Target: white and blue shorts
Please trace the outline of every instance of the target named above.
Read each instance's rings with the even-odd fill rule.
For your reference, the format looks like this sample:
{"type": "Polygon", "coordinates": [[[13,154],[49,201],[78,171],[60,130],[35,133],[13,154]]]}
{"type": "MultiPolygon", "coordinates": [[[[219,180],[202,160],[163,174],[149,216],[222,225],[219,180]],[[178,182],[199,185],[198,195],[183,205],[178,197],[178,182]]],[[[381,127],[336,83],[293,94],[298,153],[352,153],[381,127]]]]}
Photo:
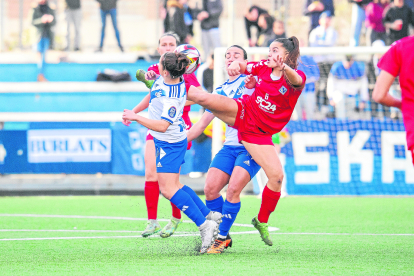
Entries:
{"type": "Polygon", "coordinates": [[[255,176],[260,169],[260,167],[253,159],[244,146],[229,146],[225,145],[216,155],[213,160],[210,166],[218,169],[230,175],[231,175],[235,166],[239,166],[245,169],[249,173],[251,178],[255,176]]]}
{"type": "Polygon", "coordinates": [[[182,141],[174,143],[170,143],[153,138],[155,146],[156,152],[156,165],[157,173],[179,173],[181,165],[185,163],[184,159],[187,148],[187,138],[182,141]]]}

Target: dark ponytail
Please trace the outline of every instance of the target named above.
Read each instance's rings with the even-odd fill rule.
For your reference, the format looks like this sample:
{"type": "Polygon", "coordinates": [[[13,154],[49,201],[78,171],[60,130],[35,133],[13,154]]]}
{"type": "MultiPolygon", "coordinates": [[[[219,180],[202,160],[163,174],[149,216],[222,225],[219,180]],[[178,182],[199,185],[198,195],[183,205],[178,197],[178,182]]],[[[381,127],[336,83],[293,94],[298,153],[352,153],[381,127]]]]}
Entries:
{"type": "Polygon", "coordinates": [[[281,38],[274,40],[274,42],[278,42],[282,44],[282,45],[288,53],[288,55],[285,60],[285,63],[290,67],[294,69],[297,69],[299,61],[300,56],[299,43],[298,39],[294,36],[293,36],[289,38],[281,38]]]}
{"type": "Polygon", "coordinates": [[[190,63],[191,62],[184,53],[180,53],[168,52],[164,54],[162,62],[164,69],[165,70],[166,70],[170,73],[172,78],[174,78],[181,77],[185,72],[187,67],[190,63]]]}

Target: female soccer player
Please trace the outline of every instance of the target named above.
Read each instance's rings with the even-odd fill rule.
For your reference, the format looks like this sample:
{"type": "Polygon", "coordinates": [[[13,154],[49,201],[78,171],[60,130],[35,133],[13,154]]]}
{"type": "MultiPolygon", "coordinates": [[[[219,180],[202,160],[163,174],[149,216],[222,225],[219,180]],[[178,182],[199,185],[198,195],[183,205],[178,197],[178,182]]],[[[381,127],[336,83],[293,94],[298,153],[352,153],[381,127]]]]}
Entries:
{"type": "Polygon", "coordinates": [[[412,70],[414,59],[414,37],[410,36],[397,41],[392,46],[384,55],[379,62],[378,66],[381,70],[374,88],[373,95],[373,99],[377,102],[384,105],[398,108],[402,110],[404,124],[406,131],[406,137],[408,150],[412,153],[414,165],[414,113],[413,109],[414,97],[414,76],[412,70]],[[402,100],[398,99],[389,94],[390,87],[398,75],[402,92],[402,100]]]}
{"type": "Polygon", "coordinates": [[[267,224],[270,214],[274,211],[280,196],[283,177],[283,172],[281,164],[272,141],[272,135],[281,131],[288,122],[291,116],[297,101],[305,84],[306,77],[302,71],[296,70],[300,56],[298,39],[294,37],[286,39],[276,39],[269,47],[268,59],[255,63],[251,63],[247,65],[243,62],[235,60],[227,70],[231,77],[246,71],[251,74],[245,80],[246,84],[253,80],[253,75],[258,78],[253,94],[236,100],[220,95],[215,95],[204,93],[194,87],[189,88],[188,99],[197,103],[208,109],[227,124],[238,129],[238,137],[252,157],[263,169],[268,177],[268,181],[262,195],[262,203],[258,216],[252,219],[252,223],[260,233],[263,240],[267,245],[272,245],[267,224]]]}
{"type": "Polygon", "coordinates": [[[125,109],[122,118],[127,121],[134,121],[150,129],[150,134],[152,135],[156,150],[156,164],[157,175],[162,194],[187,215],[199,228],[201,234],[202,242],[201,253],[205,253],[213,242],[217,234],[219,224],[221,220],[221,214],[209,210],[190,187],[182,185],[179,181],[180,166],[184,163],[184,157],[187,147],[187,140],[184,120],[182,118],[183,111],[186,100],[186,91],[184,79],[182,78],[187,66],[190,62],[184,53],[174,53],[168,52],[161,56],[159,66],[159,71],[161,76],[156,79],[151,89],[151,98],[149,108],[149,118],[138,115],[133,111],[125,109]],[[213,220],[207,220],[206,217],[211,217],[213,220]]]}
{"type": "MultiPolygon", "coordinates": [[[[228,126],[226,128],[226,139],[223,147],[215,157],[212,162],[208,171],[204,190],[206,197],[206,204],[209,209],[219,212],[223,214],[222,222],[220,225],[218,238],[206,253],[213,254],[218,254],[223,253],[226,248],[232,245],[232,241],[229,235],[229,231],[241,207],[240,198],[240,193],[247,184],[256,174],[259,171],[260,167],[252,158],[243,145],[239,143],[237,135],[237,130],[228,126]],[[219,193],[226,184],[229,184],[226,195],[226,201],[223,202],[223,198],[219,193]]],[[[222,85],[215,89],[212,94],[222,95],[231,99],[237,99],[245,95],[251,95],[255,89],[247,89],[244,82],[246,75],[240,75],[230,76],[228,80],[222,85]]],[[[187,139],[190,141],[198,137],[215,117],[209,110],[206,110],[199,121],[187,132],[187,139]]],[[[226,69],[236,60],[247,64],[247,53],[243,48],[237,45],[233,45],[227,49],[225,56],[226,69]]]]}
{"type": "MultiPolygon", "coordinates": [[[[169,223],[161,230],[160,226],[157,220],[157,211],[159,195],[159,187],[156,169],[155,156],[155,148],[152,135],[148,133],[146,140],[144,161],[145,159],[145,189],[144,191],[147,209],[148,219],[148,223],[146,228],[142,234],[142,236],[147,237],[153,234],[160,232],[160,236],[165,238],[170,236],[174,233],[181,222],[181,212],[175,205],[171,203],[172,207],[172,217],[169,223]]],[[[179,43],[179,39],[176,34],[169,32],[162,35],[159,40],[159,44],[157,49],[159,54],[162,55],[167,52],[173,52],[179,43]]],[[[141,72],[137,72],[137,78],[146,84],[149,89],[154,81],[147,81],[144,76],[153,77],[160,74],[158,64],[149,66],[147,74],[142,70],[138,70],[141,72]]],[[[148,94],[137,106],[133,108],[134,113],[138,113],[144,110],[148,107],[150,99],[150,94],[148,94]]],[[[201,89],[201,87],[193,73],[183,75],[186,85],[193,85],[201,89]]],[[[190,110],[190,105],[185,106],[182,118],[184,119],[187,129],[191,127],[191,122],[188,114],[190,110]]],[[[188,150],[191,146],[191,143],[189,143],[188,150]]],[[[128,126],[128,121],[124,123],[128,126]]]]}

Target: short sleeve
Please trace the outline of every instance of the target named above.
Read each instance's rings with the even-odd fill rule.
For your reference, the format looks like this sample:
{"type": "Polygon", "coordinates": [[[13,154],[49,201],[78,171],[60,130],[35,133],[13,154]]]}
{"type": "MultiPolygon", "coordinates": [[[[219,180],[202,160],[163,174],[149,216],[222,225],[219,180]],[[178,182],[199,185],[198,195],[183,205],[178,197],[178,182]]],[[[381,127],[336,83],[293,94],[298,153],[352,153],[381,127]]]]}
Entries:
{"type": "Polygon", "coordinates": [[[246,72],[255,76],[257,76],[262,68],[265,67],[267,68],[266,62],[267,61],[263,60],[259,62],[248,62],[246,69],[246,72]]]}
{"type": "Polygon", "coordinates": [[[153,71],[157,74],[159,75],[159,71],[158,64],[154,64],[152,65],[149,67],[148,67],[147,71],[153,71]]]}
{"type": "Polygon", "coordinates": [[[163,109],[161,117],[161,119],[166,121],[172,124],[176,121],[179,115],[180,111],[178,109],[180,105],[180,99],[178,98],[165,98],[164,101],[163,105],[163,109]]]}
{"type": "Polygon", "coordinates": [[[188,90],[191,85],[192,85],[196,87],[200,87],[201,86],[196,77],[194,73],[190,73],[192,74],[185,74],[183,75],[186,86],[186,89],[188,84],[188,90]]]}
{"type": "Polygon", "coordinates": [[[399,75],[401,63],[401,59],[400,57],[398,43],[397,43],[388,50],[380,60],[378,64],[378,68],[387,72],[396,77],[399,75]]]}

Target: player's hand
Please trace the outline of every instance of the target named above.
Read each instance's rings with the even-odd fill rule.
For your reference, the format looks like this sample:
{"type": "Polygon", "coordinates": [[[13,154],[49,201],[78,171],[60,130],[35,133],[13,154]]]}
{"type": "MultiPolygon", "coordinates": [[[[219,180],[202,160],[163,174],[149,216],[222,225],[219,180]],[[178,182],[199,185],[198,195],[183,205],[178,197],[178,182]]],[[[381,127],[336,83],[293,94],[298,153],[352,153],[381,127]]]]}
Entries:
{"type": "Polygon", "coordinates": [[[229,76],[236,76],[240,74],[240,66],[238,62],[232,62],[228,68],[227,71],[229,76]]]}
{"type": "Polygon", "coordinates": [[[145,79],[148,80],[155,80],[157,77],[157,75],[154,71],[150,70],[152,71],[148,71],[145,75],[145,79]]]}
{"type": "Polygon", "coordinates": [[[128,120],[123,119],[122,122],[125,126],[130,126],[131,122],[132,121],[128,120]]]}
{"type": "Polygon", "coordinates": [[[256,84],[256,80],[253,75],[249,74],[251,75],[248,75],[245,79],[245,87],[249,89],[250,89],[254,88],[256,84]]]}
{"type": "Polygon", "coordinates": [[[136,116],[136,115],[132,110],[124,109],[123,116],[122,114],[122,119],[126,121],[130,121],[135,120],[136,116]]]}
{"type": "Polygon", "coordinates": [[[274,61],[276,65],[275,68],[277,68],[281,70],[284,70],[286,64],[284,62],[282,57],[280,56],[275,57],[277,58],[273,58],[274,61]]]}

